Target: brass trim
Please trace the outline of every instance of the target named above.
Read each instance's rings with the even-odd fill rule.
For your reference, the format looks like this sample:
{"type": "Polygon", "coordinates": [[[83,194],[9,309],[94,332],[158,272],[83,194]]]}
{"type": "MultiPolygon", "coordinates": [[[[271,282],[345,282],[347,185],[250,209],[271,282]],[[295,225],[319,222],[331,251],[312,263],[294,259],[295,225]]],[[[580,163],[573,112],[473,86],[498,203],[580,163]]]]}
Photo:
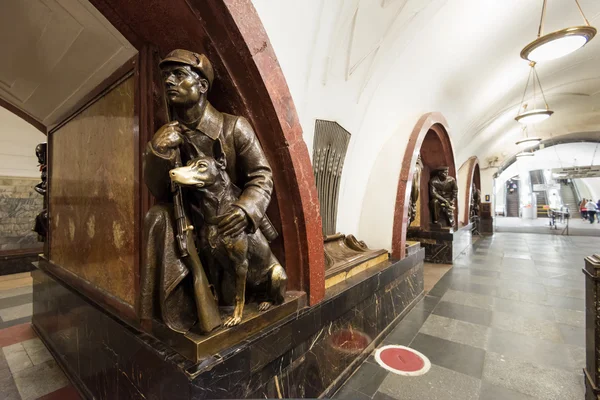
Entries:
{"type": "Polygon", "coordinates": [[[521,58],[531,61],[528,57],[531,52],[532,51],[540,46],[557,39],[569,36],[582,36],[586,38],[586,44],[595,36],[597,32],[596,28],[589,26],[575,26],[556,31],[537,38],[524,47],[520,54],[521,58]]]}

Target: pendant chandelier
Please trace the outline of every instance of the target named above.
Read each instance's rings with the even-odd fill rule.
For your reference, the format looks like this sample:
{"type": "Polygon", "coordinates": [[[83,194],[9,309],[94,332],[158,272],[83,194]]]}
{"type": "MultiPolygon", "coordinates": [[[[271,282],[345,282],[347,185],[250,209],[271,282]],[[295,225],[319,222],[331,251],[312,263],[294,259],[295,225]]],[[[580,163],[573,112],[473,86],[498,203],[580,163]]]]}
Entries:
{"type": "Polygon", "coordinates": [[[546,10],[546,6],[547,0],[543,0],[542,12],[538,32],[537,39],[533,41],[524,47],[520,54],[522,58],[530,61],[537,62],[555,59],[571,53],[582,47],[594,37],[597,32],[596,28],[590,26],[589,22],[585,16],[579,4],[578,0],[574,0],[586,25],[570,27],[547,34],[543,35],[543,28],[546,10]]]}
{"type": "Polygon", "coordinates": [[[530,64],[531,69],[528,77],[519,110],[515,120],[523,124],[540,122],[550,117],[554,112],[550,110],[547,102],[535,67],[536,63],[532,61],[530,64]],[[525,97],[527,93],[527,89],[530,81],[532,81],[533,97],[533,108],[528,111],[528,105],[525,101],[525,97]],[[536,104],[536,80],[540,90],[543,103],[544,101],[545,108],[535,108],[536,104]]]}
{"type": "Polygon", "coordinates": [[[539,137],[529,137],[528,134],[527,127],[525,124],[522,129],[523,134],[523,138],[517,141],[516,142],[515,144],[521,147],[528,147],[533,146],[538,144],[543,140],[539,137]]]}
{"type": "Polygon", "coordinates": [[[524,151],[517,154],[516,155],[517,158],[531,157],[535,155],[536,154],[532,151],[524,151]]]}

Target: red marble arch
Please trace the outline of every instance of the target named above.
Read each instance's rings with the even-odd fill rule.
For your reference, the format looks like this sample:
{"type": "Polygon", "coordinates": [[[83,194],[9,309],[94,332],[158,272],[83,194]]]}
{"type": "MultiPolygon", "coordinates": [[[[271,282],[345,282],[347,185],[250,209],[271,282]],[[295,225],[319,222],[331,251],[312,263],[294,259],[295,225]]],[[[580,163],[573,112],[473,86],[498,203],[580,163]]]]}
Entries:
{"type": "MultiPolygon", "coordinates": [[[[416,124],[408,140],[404,155],[398,184],[394,215],[392,239],[392,257],[402,259],[405,255],[406,236],[408,225],[408,214],[414,169],[423,144],[426,139],[437,148],[435,150],[422,154],[425,165],[429,162],[435,167],[444,165],[449,167],[449,176],[457,177],[452,146],[448,132],[448,125],[444,116],[438,112],[430,112],[422,116],[416,124]]],[[[423,176],[421,184],[421,193],[427,190],[427,177],[423,176]]],[[[426,219],[429,214],[427,207],[422,206],[422,218],[426,219]]]]}
{"type": "MultiPolygon", "coordinates": [[[[288,276],[288,289],[306,291],[311,306],[324,298],[324,254],[318,198],[307,147],[302,136],[302,131],[291,95],[273,49],[258,15],[250,0],[91,0],[92,4],[139,50],[149,46],[163,56],[173,49],[182,48],[206,54],[215,68],[215,81],[209,97],[218,110],[247,117],[254,128],[268,158],[274,167],[273,174],[276,191],[273,198],[273,221],[277,224],[283,238],[283,248],[288,276]]],[[[153,87],[154,93],[161,88],[153,87]]]]}
{"type": "MultiPolygon", "coordinates": [[[[461,208],[461,222],[463,226],[469,224],[469,218],[471,210],[471,205],[470,201],[472,194],[472,187],[474,182],[477,189],[481,190],[480,175],[480,168],[478,158],[475,156],[471,156],[463,165],[460,169],[464,167],[468,168],[467,182],[466,193],[464,203],[461,208]]],[[[457,183],[461,185],[462,181],[457,183]]]]}

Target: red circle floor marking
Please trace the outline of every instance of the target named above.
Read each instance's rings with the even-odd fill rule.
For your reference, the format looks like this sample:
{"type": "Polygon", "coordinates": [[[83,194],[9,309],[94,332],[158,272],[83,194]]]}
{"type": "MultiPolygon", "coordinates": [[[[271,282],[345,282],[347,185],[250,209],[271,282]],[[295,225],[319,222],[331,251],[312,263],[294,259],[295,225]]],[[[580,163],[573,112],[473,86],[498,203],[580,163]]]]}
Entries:
{"type": "Polygon", "coordinates": [[[403,346],[384,346],[376,351],[375,358],[382,367],[397,374],[409,376],[416,376],[424,374],[429,370],[431,365],[429,360],[424,355],[417,351],[403,346]]]}

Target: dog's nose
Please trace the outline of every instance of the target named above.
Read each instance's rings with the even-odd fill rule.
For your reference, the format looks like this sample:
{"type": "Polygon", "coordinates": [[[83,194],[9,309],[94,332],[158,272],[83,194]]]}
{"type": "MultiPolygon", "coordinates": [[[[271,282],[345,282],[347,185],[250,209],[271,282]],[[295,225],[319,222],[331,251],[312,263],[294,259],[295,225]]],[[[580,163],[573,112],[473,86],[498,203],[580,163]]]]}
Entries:
{"type": "Polygon", "coordinates": [[[176,174],[175,172],[171,172],[170,175],[174,177],[176,174]]]}

